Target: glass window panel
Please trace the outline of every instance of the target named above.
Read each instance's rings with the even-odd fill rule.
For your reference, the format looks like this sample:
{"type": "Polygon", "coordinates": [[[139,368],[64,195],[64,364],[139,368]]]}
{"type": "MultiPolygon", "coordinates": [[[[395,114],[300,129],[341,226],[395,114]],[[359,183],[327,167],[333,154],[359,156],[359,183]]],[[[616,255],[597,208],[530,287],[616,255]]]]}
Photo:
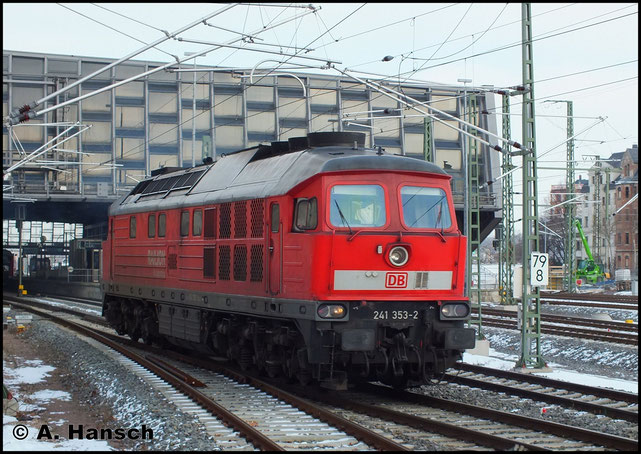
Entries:
{"type": "Polygon", "coordinates": [[[161,237],[165,237],[166,231],[166,215],[165,213],[161,213],[158,217],[158,236],[161,237]]]}
{"type": "Polygon", "coordinates": [[[20,141],[31,142],[40,142],[44,143],[44,126],[37,126],[43,123],[43,121],[39,119],[32,119],[26,124],[22,124],[16,125],[13,129],[14,133],[20,141]]]}
{"type": "Polygon", "coordinates": [[[279,97],[279,114],[280,118],[297,118],[302,119],[306,118],[307,110],[306,103],[306,99],[296,98],[279,97]]]}
{"type": "Polygon", "coordinates": [[[139,160],[143,159],[144,155],[144,139],[122,138],[116,138],[116,160],[139,160]]]}
{"type": "Polygon", "coordinates": [[[337,115],[312,115],[311,126],[311,130],[314,132],[319,132],[336,131],[338,128],[338,122],[329,120],[337,120],[337,115]]]}
{"type": "MultiPolygon", "coordinates": [[[[148,76],[150,80],[161,81],[175,81],[176,79],[176,74],[178,73],[169,72],[164,70],[160,70],[160,71],[153,73],[148,76]]],[[[157,67],[149,65],[148,70],[152,70],[157,67]]]]}
{"type": "Polygon", "coordinates": [[[398,103],[396,100],[382,94],[376,93],[378,92],[373,92],[371,96],[372,101],[372,105],[376,108],[385,107],[398,108],[398,103]]]}
{"type": "MultiPolygon", "coordinates": [[[[111,106],[111,95],[110,91],[104,91],[106,92],[99,93],[89,97],[81,101],[83,111],[109,111],[111,106]]],[[[82,96],[93,91],[94,90],[88,90],[82,89],[82,96]]]]}
{"type": "MultiPolygon", "coordinates": [[[[210,129],[210,110],[201,110],[197,109],[195,118],[196,122],[196,130],[210,129]]],[[[191,118],[191,111],[189,115],[191,118]]],[[[183,115],[183,122],[185,117],[183,115]]],[[[183,129],[185,126],[183,123],[183,129]]],[[[191,128],[191,123],[190,126],[191,128]]]]}
{"type": "Polygon", "coordinates": [[[92,152],[87,155],[83,155],[82,160],[83,164],[83,174],[89,176],[106,176],[111,174],[111,169],[109,166],[112,161],[111,153],[96,153],[92,152]]]}
{"type": "Polygon", "coordinates": [[[14,55],[12,70],[13,74],[41,75],[44,73],[44,58],[18,57],[14,55]]]}
{"type": "Polygon", "coordinates": [[[419,156],[423,157],[424,136],[421,134],[417,134],[405,133],[405,151],[406,155],[419,156]]]}
{"type": "Polygon", "coordinates": [[[12,109],[17,107],[21,107],[26,104],[29,104],[34,101],[41,99],[44,95],[44,89],[41,87],[37,87],[21,86],[15,83],[12,89],[12,109]]]}
{"type": "Polygon", "coordinates": [[[216,146],[231,147],[238,148],[242,148],[243,144],[243,128],[239,126],[227,126],[223,127],[218,127],[216,130],[216,146]]]}
{"type": "Polygon", "coordinates": [[[214,111],[215,115],[228,116],[242,116],[242,97],[233,95],[224,95],[220,94],[214,96],[214,111]]]}
{"type": "MultiPolygon", "coordinates": [[[[301,83],[296,79],[290,76],[278,76],[278,86],[283,86],[300,88],[302,89],[301,83]]],[[[299,77],[303,82],[303,84],[307,85],[306,82],[307,77],[303,77],[299,76],[299,77]]]]}
{"type": "Polygon", "coordinates": [[[258,86],[251,86],[246,89],[247,101],[269,102],[274,102],[274,87],[258,86]]]}
{"type": "Polygon", "coordinates": [[[446,229],[451,227],[451,222],[449,205],[446,197],[446,193],[440,188],[435,188],[411,186],[405,186],[401,188],[401,198],[403,221],[406,226],[412,228],[425,228],[434,229],[441,228],[446,229]]]}
{"type": "Polygon", "coordinates": [[[4,102],[3,105],[3,117],[6,117],[8,114],[9,110],[8,103],[4,102]]]}
{"type": "Polygon", "coordinates": [[[281,128],[280,132],[280,136],[278,140],[283,141],[285,141],[292,137],[302,137],[307,135],[307,131],[306,129],[294,128],[289,129],[287,128],[281,128]]]}
{"type": "Polygon", "coordinates": [[[193,230],[192,232],[193,236],[200,236],[202,232],[202,210],[198,209],[195,209],[193,215],[193,230]]]}
{"type": "Polygon", "coordinates": [[[378,185],[337,185],[331,188],[330,209],[330,221],[333,226],[338,227],[380,227],[386,224],[386,208],[385,195],[382,187],[378,185]]]}
{"type": "MultiPolygon", "coordinates": [[[[413,125],[418,124],[423,125],[426,117],[423,113],[415,109],[411,108],[408,109],[404,108],[401,114],[405,116],[403,119],[404,124],[411,124],[413,125]]],[[[422,106],[424,107],[418,107],[424,112],[429,112],[429,108],[422,106]]]]}
{"type": "Polygon", "coordinates": [[[120,86],[115,88],[115,92],[116,96],[123,97],[136,97],[143,98],[144,82],[138,81],[132,81],[120,86]]]}
{"type": "Polygon", "coordinates": [[[393,137],[399,137],[400,125],[400,118],[386,118],[382,117],[380,118],[376,117],[373,122],[374,132],[376,136],[393,137]]]}
{"type": "Polygon", "coordinates": [[[432,95],[429,104],[430,105],[435,108],[442,111],[446,111],[454,114],[457,110],[457,98],[456,94],[452,93],[451,95],[432,95]]]}
{"type": "Polygon", "coordinates": [[[459,141],[459,133],[458,129],[453,129],[458,127],[458,122],[451,120],[445,120],[444,122],[448,124],[454,126],[452,127],[447,126],[441,122],[437,121],[433,122],[433,130],[434,138],[440,140],[459,141]]]}
{"type": "Polygon", "coordinates": [[[446,172],[451,169],[456,170],[460,170],[462,161],[461,156],[461,149],[438,149],[437,147],[435,155],[435,164],[444,169],[446,172]],[[451,165],[451,168],[447,167],[451,165]]]}
{"type": "MultiPolygon", "coordinates": [[[[107,66],[107,64],[101,63],[96,63],[81,61],[81,75],[84,76],[91,74],[96,71],[107,66]]],[[[110,72],[111,74],[111,69],[103,72],[93,77],[99,79],[108,79],[111,77],[110,72]]]]}
{"type": "Polygon", "coordinates": [[[368,109],[368,103],[364,100],[360,101],[354,100],[342,100],[342,107],[343,113],[354,113],[363,112],[359,117],[365,118],[369,117],[369,113],[365,113],[368,109]]]}
{"type": "Polygon", "coordinates": [[[154,155],[156,154],[150,156],[150,169],[153,170],[163,167],[178,167],[178,155],[154,155]]]}
{"type": "Polygon", "coordinates": [[[248,130],[254,132],[273,133],[275,130],[275,112],[251,112],[248,116],[247,120],[248,130]]]}
{"type": "Polygon", "coordinates": [[[117,79],[124,80],[142,73],[146,71],[143,65],[136,65],[120,64],[115,67],[115,73],[117,79]]]}
{"type": "MultiPolygon", "coordinates": [[[[78,151],[78,135],[66,141],[58,146],[56,147],[60,150],[65,150],[78,151]]],[[[77,160],[78,156],[77,154],[71,154],[64,160],[77,160]]],[[[56,136],[50,134],[47,139],[48,142],[56,136]]],[[[71,134],[77,132],[77,129],[72,129],[71,134]]],[[[64,136],[59,139],[59,142],[65,138],[64,136]]],[[[64,129],[62,127],[60,131],[61,133],[64,129]]]]}
{"type": "Polygon", "coordinates": [[[155,214],[152,214],[148,215],[148,237],[150,238],[154,238],[156,233],[156,216],[155,214]]]}
{"type": "Polygon", "coordinates": [[[149,130],[149,143],[154,145],[163,144],[175,144],[177,141],[177,126],[174,124],[162,124],[150,123],[149,130]]]}
{"type": "Polygon", "coordinates": [[[47,72],[49,73],[78,74],[78,62],[74,60],[73,61],[65,60],[60,60],[49,58],[47,61],[47,72]]]}
{"type": "Polygon", "coordinates": [[[57,117],[57,121],[74,122],[78,120],[78,104],[71,104],[59,109],[55,110],[57,117]]]}
{"type": "Polygon", "coordinates": [[[134,107],[116,106],[116,115],[115,119],[117,128],[138,128],[143,127],[144,123],[144,107],[134,107]]]}
{"type": "Polygon", "coordinates": [[[111,122],[91,122],[83,121],[83,124],[90,125],[92,126],[82,133],[82,139],[84,143],[102,143],[111,141],[111,122]]]}
{"type": "Polygon", "coordinates": [[[129,237],[132,238],[136,238],[136,218],[135,216],[131,216],[130,218],[130,222],[129,237]]]}
{"type": "MultiPolygon", "coordinates": [[[[183,157],[184,166],[192,166],[192,141],[184,138],[182,147],[183,157]]],[[[202,163],[202,141],[196,140],[194,147],[194,157],[193,161],[194,165],[198,165],[202,163]]],[[[242,148],[242,146],[237,146],[238,149],[242,148]]]]}
{"type": "Polygon", "coordinates": [[[181,214],[181,220],[180,235],[183,236],[188,236],[189,232],[189,211],[182,211],[181,214]]]}
{"type": "Polygon", "coordinates": [[[177,94],[173,93],[165,93],[149,92],[149,112],[153,114],[154,113],[177,113],[177,94]]]}
{"type": "Polygon", "coordinates": [[[337,104],[337,98],[335,90],[320,89],[310,89],[309,94],[312,104],[333,105],[337,104]]]}
{"type": "MultiPolygon", "coordinates": [[[[197,81],[196,88],[196,100],[209,100],[209,84],[202,83],[202,80],[200,84],[197,81]]],[[[188,80],[183,79],[183,83],[181,85],[182,94],[182,98],[191,100],[193,97],[193,83],[190,84],[188,80]]]]}
{"type": "MultiPolygon", "coordinates": [[[[225,72],[214,72],[214,82],[219,83],[228,84],[230,83],[237,84],[239,83],[239,79],[235,77],[233,77],[231,73],[225,72]]],[[[183,72],[183,76],[184,78],[184,74],[183,72]]]]}

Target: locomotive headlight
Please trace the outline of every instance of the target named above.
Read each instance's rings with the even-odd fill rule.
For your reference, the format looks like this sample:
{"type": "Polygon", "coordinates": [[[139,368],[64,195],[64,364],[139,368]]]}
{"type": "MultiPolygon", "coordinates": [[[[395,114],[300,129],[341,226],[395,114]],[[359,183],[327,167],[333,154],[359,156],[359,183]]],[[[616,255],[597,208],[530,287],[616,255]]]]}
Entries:
{"type": "Polygon", "coordinates": [[[395,266],[400,267],[404,265],[408,262],[409,258],[409,252],[405,247],[401,246],[396,246],[391,248],[388,254],[388,258],[391,264],[395,266]]]}
{"type": "Polygon", "coordinates": [[[470,312],[469,306],[465,303],[449,303],[442,306],[440,311],[442,319],[459,319],[464,318],[468,316],[470,312]]]}
{"type": "Polygon", "coordinates": [[[346,313],[345,306],[338,304],[323,304],[319,306],[317,311],[318,315],[322,318],[332,318],[336,319],[344,317],[346,313]]]}

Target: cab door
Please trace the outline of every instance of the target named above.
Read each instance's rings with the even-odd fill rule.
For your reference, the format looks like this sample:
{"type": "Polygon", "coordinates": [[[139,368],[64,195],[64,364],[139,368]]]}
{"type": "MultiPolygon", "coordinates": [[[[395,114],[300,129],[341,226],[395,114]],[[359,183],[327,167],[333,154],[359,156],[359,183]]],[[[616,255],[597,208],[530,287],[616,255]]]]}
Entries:
{"type": "Polygon", "coordinates": [[[282,261],[282,227],[280,217],[280,208],[277,202],[270,203],[270,220],[268,238],[268,243],[269,259],[268,257],[269,275],[268,289],[271,295],[278,295],[281,291],[282,261]]]}

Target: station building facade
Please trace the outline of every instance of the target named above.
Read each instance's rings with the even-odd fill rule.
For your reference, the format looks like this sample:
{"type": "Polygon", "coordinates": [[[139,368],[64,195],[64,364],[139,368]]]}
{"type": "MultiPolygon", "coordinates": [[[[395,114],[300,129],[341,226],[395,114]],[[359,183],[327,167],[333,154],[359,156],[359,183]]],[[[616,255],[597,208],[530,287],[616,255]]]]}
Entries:
{"type": "MultiPolygon", "coordinates": [[[[3,168],[7,169],[65,131],[66,124],[78,122],[90,128],[62,144],[58,142],[79,130],[73,129],[53,142],[46,153],[14,170],[5,182],[4,200],[28,197],[39,203],[43,201],[64,203],[87,202],[110,203],[160,167],[189,167],[202,164],[205,157],[216,159],[224,154],[257,145],[323,131],[358,131],[367,133],[366,146],[381,147],[389,152],[433,161],[453,176],[453,189],[458,212],[463,206],[465,165],[464,144],[466,137],[456,129],[457,122],[437,113],[443,121],[426,120],[423,114],[346,77],[328,73],[316,74],[251,74],[251,70],[207,66],[183,64],[107,90],[12,127],[3,126],[3,168]]],[[[12,110],[40,99],[113,62],[105,58],[23,52],[3,50],[3,118],[12,110]]],[[[41,110],[108,86],[163,65],[159,62],[132,60],[116,66],[49,100],[34,110],[41,110]]],[[[462,86],[409,83],[401,84],[402,92],[447,114],[463,119],[465,98],[462,86]]],[[[474,96],[476,125],[496,133],[496,123],[493,115],[484,115],[479,112],[494,112],[494,95],[467,88],[467,100],[474,96]]],[[[499,173],[500,155],[485,145],[480,147],[478,179],[481,184],[494,179],[499,173]]],[[[500,205],[494,186],[489,184],[480,194],[482,216],[486,215],[484,237],[498,220],[493,221],[500,205]]],[[[13,209],[4,215],[12,217],[13,209]]]]}

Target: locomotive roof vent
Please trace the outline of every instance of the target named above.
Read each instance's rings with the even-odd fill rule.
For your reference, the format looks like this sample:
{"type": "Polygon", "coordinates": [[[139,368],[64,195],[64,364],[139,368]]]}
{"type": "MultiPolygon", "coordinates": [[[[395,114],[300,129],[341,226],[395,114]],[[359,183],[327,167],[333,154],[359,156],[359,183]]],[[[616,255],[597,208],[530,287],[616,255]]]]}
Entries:
{"type": "Polygon", "coordinates": [[[361,132],[317,132],[315,133],[309,133],[307,137],[310,148],[318,147],[337,146],[341,146],[352,147],[356,144],[357,147],[364,147],[366,134],[361,132]]]}

